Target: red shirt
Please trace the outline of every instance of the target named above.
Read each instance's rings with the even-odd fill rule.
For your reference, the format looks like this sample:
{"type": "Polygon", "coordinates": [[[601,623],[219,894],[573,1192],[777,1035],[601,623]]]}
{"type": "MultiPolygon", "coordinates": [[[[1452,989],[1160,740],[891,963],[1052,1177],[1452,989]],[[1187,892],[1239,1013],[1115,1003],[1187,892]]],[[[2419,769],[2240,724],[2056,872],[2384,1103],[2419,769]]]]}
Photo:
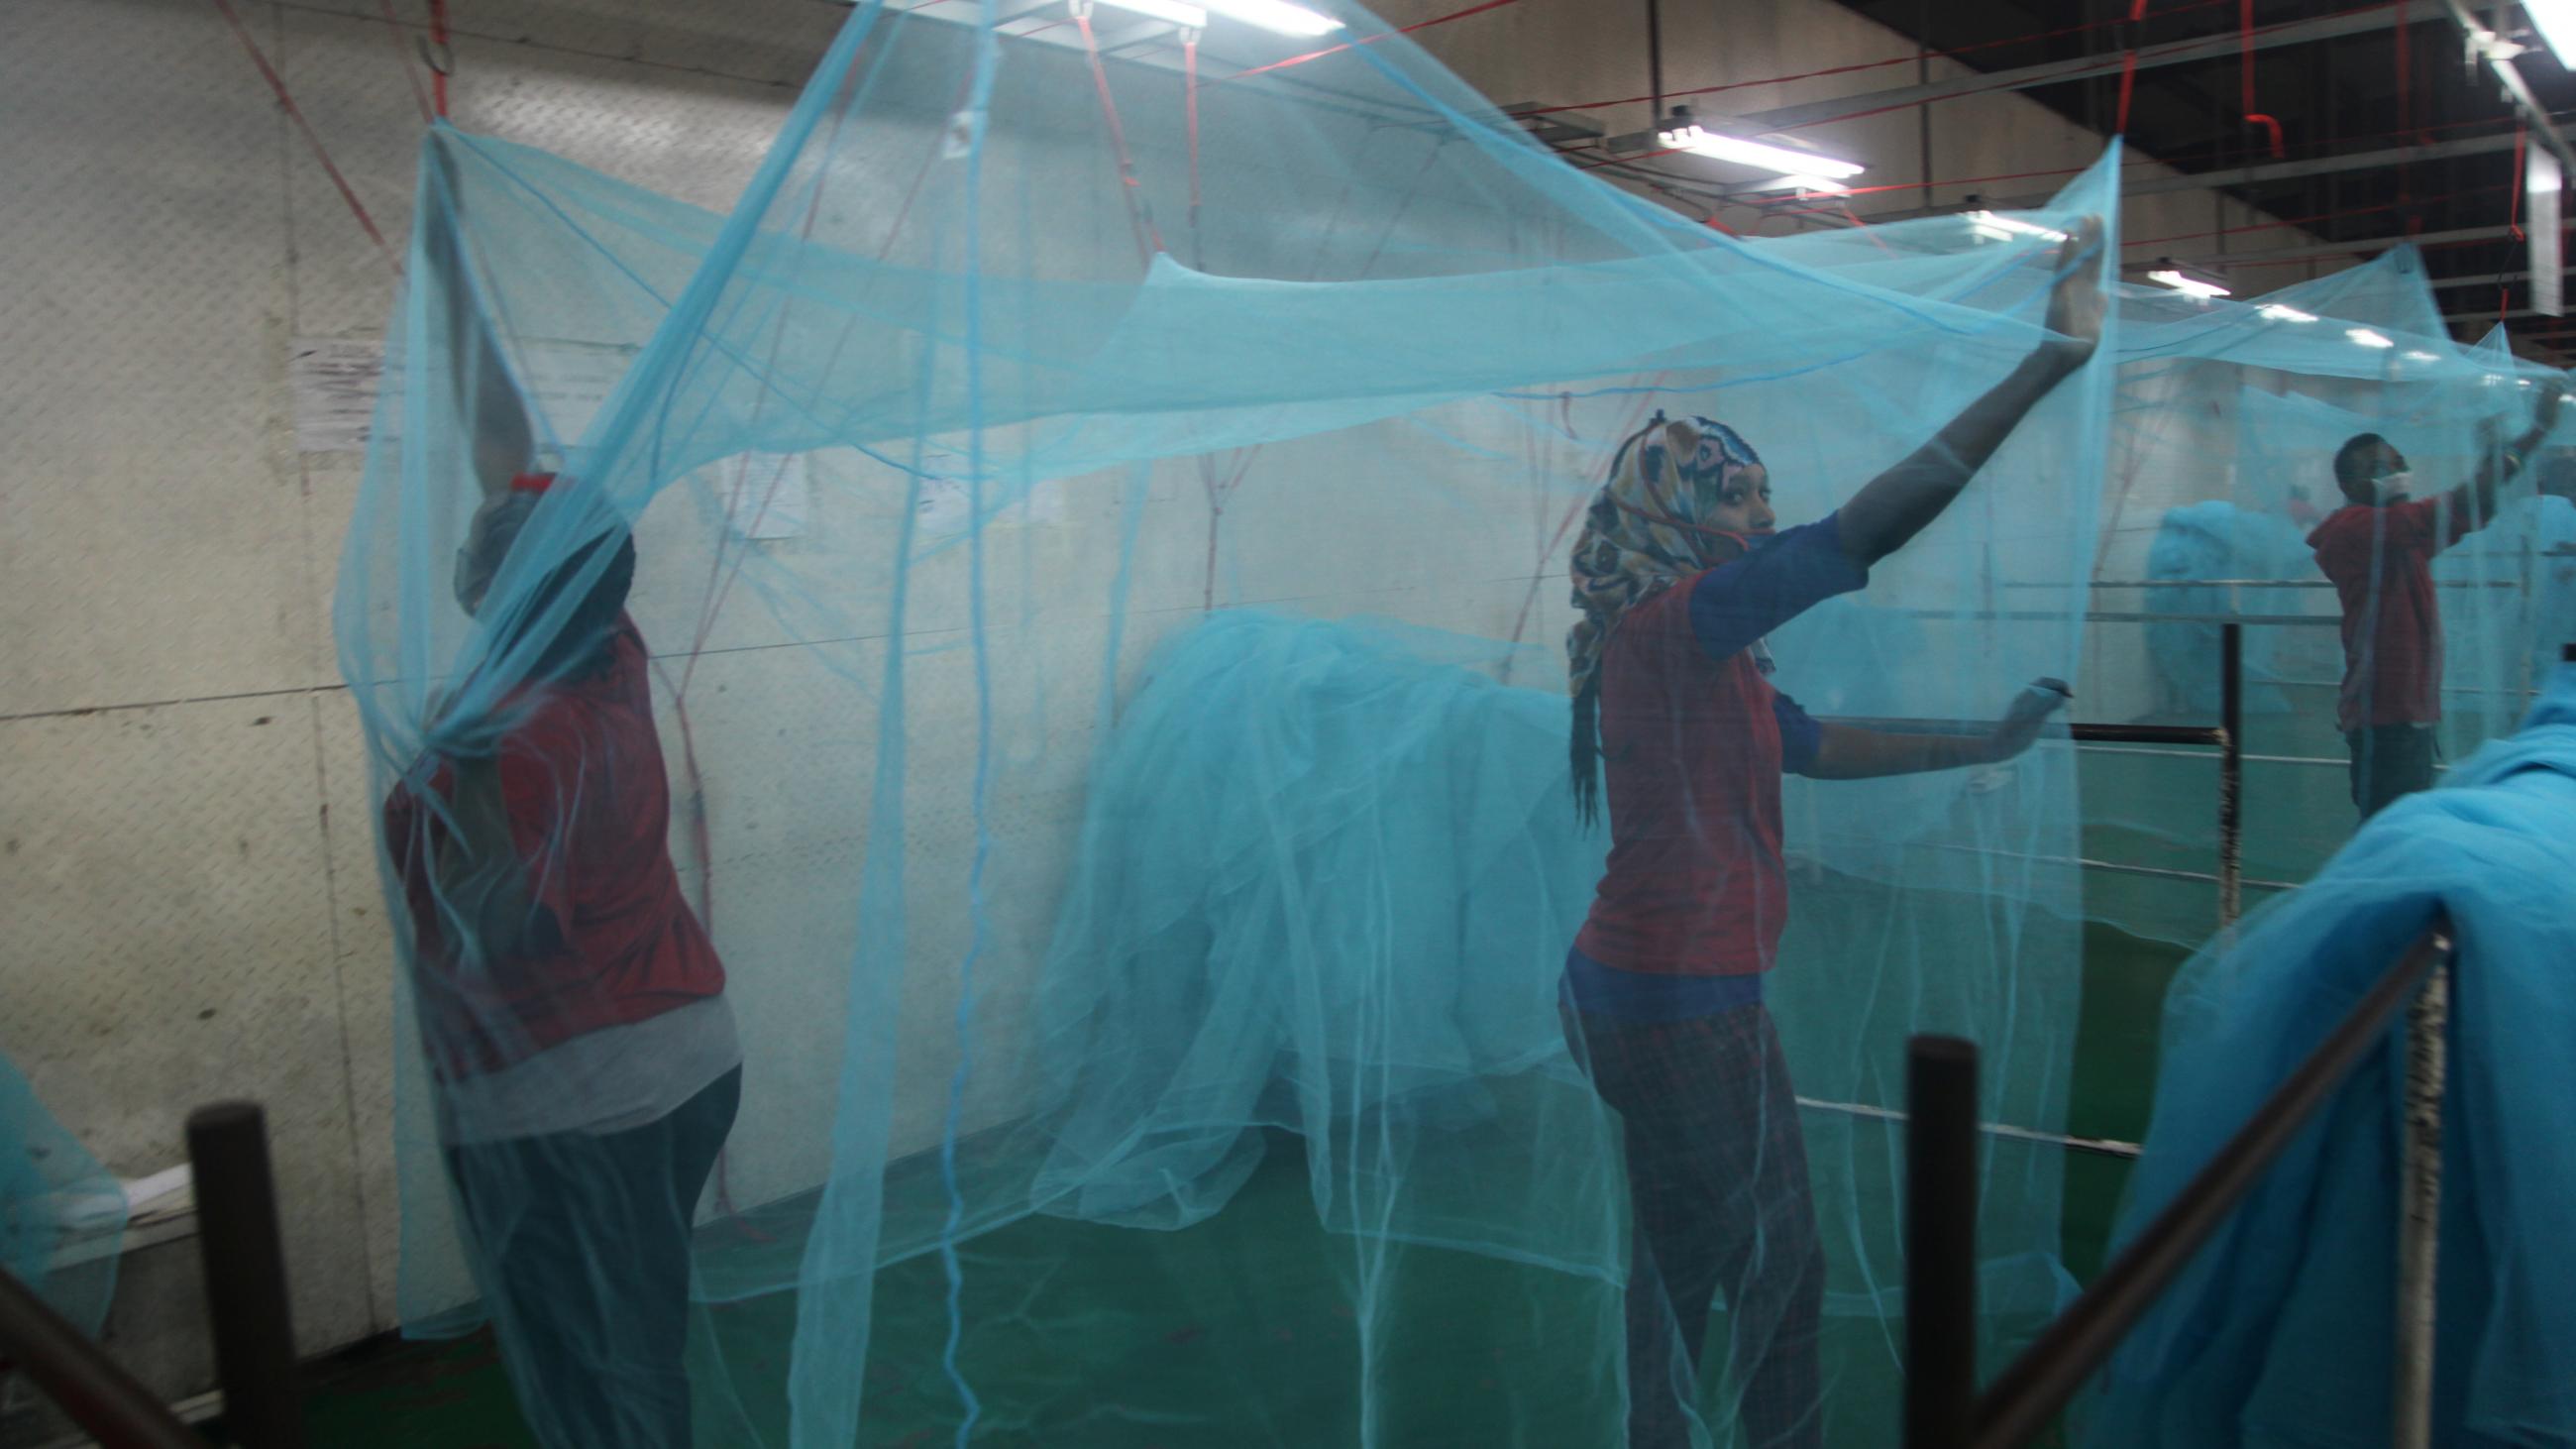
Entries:
{"type": "MultiPolygon", "coordinates": [[[[722,992],[726,976],[711,942],[681,894],[668,848],[669,786],[652,713],[646,647],[631,620],[621,619],[605,670],[545,687],[527,717],[503,738],[497,756],[502,798],[532,903],[550,913],[557,929],[533,955],[466,969],[444,941],[427,848],[444,828],[399,784],[385,803],[386,841],[404,885],[417,936],[416,988],[424,1034],[439,1074],[453,1078],[509,1065],[577,1035],[646,1019],[722,992]]],[[[452,771],[441,762],[429,782],[442,796],[452,788],[452,771]]]]}
{"type": "Polygon", "coordinates": [[[1769,969],[1787,920],[1787,891],[1782,852],[1782,740],[1770,686],[1746,649],[1713,660],[1693,629],[1689,604],[1695,580],[1686,580],[1627,613],[1613,633],[1601,661],[1599,723],[1613,844],[1589,919],[1575,942],[1576,951],[1614,969],[1653,974],[1744,975],[1769,969]]]}
{"type": "Polygon", "coordinates": [[[2337,709],[2337,727],[2348,732],[2381,725],[2436,723],[2439,719],[2443,648],[2438,606],[2429,567],[2431,557],[2470,531],[2469,510],[2452,500],[2430,499],[2379,506],[2349,505],[2328,516],[2307,538],[2323,573],[2335,586],[2342,609],[2341,631],[2346,663],[2337,709]]]}

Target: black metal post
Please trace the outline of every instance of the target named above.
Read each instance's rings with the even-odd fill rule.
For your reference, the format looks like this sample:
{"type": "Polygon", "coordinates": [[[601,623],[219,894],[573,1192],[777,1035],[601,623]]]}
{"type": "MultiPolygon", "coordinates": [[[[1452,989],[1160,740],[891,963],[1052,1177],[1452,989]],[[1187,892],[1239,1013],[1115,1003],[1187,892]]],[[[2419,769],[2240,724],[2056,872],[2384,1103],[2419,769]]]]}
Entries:
{"type": "Polygon", "coordinates": [[[200,1225],[200,1244],[226,1427],[233,1442],[245,1449],[307,1449],[308,1435],[299,1385],[283,1255],[263,1109],[253,1102],[222,1102],[198,1109],[187,1121],[187,1137],[200,1225]]]}
{"type": "Polygon", "coordinates": [[[0,1269],[0,1366],[18,1368],[82,1430],[104,1444],[129,1449],[205,1449],[204,1441],[188,1429],[154,1395],[8,1271],[0,1269]]]}
{"type": "Polygon", "coordinates": [[[1663,100],[1663,77],[1660,32],[1660,0],[1647,0],[1646,15],[1652,121],[1648,129],[1649,140],[1666,125],[1663,100]]]}
{"type": "Polygon", "coordinates": [[[1905,1220],[1906,1336],[1905,1443],[1908,1449],[1965,1449],[1971,1441],[1976,1397],[1976,1273],[1978,1054],[1975,1044],[1957,1037],[1915,1036],[1909,1044],[1905,1220]]]}
{"type": "Polygon", "coordinates": [[[2576,664],[2576,642],[2569,642],[2562,645],[2562,663],[2576,664]]]}
{"type": "Polygon", "coordinates": [[[2241,833],[2243,746],[2242,688],[2242,624],[2230,622],[2222,626],[2222,669],[2221,770],[2218,825],[2220,920],[2222,932],[2234,925],[2241,911],[2242,850],[2241,833]]]}

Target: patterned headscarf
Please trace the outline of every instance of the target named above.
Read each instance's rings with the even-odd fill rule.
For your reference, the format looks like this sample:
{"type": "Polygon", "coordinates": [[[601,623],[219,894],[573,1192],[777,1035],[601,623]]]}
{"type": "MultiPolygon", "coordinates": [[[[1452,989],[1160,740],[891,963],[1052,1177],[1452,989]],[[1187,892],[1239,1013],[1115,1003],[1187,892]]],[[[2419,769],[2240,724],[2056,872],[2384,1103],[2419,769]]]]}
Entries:
{"type": "MultiPolygon", "coordinates": [[[[1572,771],[1577,808],[1587,822],[1597,814],[1599,676],[1602,656],[1613,631],[1625,614],[1683,579],[1734,558],[1750,545],[1745,536],[1702,525],[1734,475],[1761,462],[1757,454],[1728,426],[1706,418],[1667,423],[1660,411],[1645,429],[1622,444],[1607,482],[1592,503],[1571,560],[1572,600],[1581,615],[1566,639],[1573,711],[1572,771]]],[[[1768,653],[1755,644],[1756,660],[1768,669],[1768,653]]]]}

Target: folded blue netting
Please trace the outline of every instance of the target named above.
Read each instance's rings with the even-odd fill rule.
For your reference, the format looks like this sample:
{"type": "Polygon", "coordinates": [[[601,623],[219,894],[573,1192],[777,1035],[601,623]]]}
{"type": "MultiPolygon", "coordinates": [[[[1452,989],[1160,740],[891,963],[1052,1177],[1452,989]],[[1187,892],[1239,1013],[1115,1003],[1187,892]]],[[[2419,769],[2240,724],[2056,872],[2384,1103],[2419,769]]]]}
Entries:
{"type": "MultiPolygon", "coordinates": [[[[2134,1237],[2441,911],[2456,939],[2444,1132],[2433,1442],[2451,1447],[2576,1444],[2576,1256],[2566,1251],[2565,1206],[2576,1199],[2576,1143],[2563,1126],[2564,1104],[2576,1096],[2576,896],[2576,667],[2557,669],[2519,734],[2489,744],[2454,770],[2446,788],[2410,797],[2377,815],[2308,887],[2251,921],[2235,950],[2202,952],[2177,980],[2168,1003],[2156,1111],[2121,1232],[2134,1237]]],[[[2389,1442],[2403,1041],[2394,1030],[2255,1188],[2118,1352],[2085,1416],[2092,1449],[2144,1446],[2363,1446],[2389,1442]]]]}
{"type": "MultiPolygon", "coordinates": [[[[2148,553],[2148,578],[2164,583],[2187,584],[2218,580],[2292,580],[2314,575],[2316,567],[2301,530],[2284,519],[2244,508],[2227,500],[2211,500],[2172,509],[2164,515],[2148,553]]],[[[2196,718],[2214,719],[2221,708],[2221,678],[2214,662],[2222,625],[2209,620],[2235,612],[2266,612],[2272,600],[2213,583],[2206,587],[2168,587],[2149,591],[2147,612],[2194,617],[2148,625],[2149,650],[2172,701],[2196,718]]],[[[2283,676],[2276,658],[2285,642],[2279,630],[2251,630],[2244,639],[2243,678],[2251,686],[2242,701],[2248,711],[2281,712],[2293,705],[2272,683],[2283,676]]]]}

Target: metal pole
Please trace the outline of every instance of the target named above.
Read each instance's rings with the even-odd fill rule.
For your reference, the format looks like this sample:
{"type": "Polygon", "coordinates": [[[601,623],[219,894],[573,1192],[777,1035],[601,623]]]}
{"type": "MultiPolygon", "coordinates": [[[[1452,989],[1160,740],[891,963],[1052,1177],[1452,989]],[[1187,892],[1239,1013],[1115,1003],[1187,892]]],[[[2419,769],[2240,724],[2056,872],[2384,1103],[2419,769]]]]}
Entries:
{"type": "Polygon", "coordinates": [[[307,1449],[308,1435],[299,1386],[283,1256],[263,1109],[254,1102],[223,1102],[200,1108],[188,1118],[187,1137],[200,1225],[200,1245],[226,1427],[232,1441],[246,1449],[307,1449]]]}
{"type": "Polygon", "coordinates": [[[2405,1082],[2402,1194],[2397,1261],[2397,1314],[2393,1382],[2392,1443],[2395,1449],[2430,1449],[2434,1366],[2443,1097],[2445,1090],[2449,966],[2436,964],[2409,1009],[2405,1082]]]}
{"type": "Polygon", "coordinates": [[[1650,141],[1665,125],[1663,94],[1663,75],[1660,36],[1660,0],[1647,0],[1646,17],[1651,104],[1651,120],[1646,132],[1650,141]]]}
{"type": "Polygon", "coordinates": [[[1967,1449],[1973,1432],[1976,1391],[1977,1046],[1961,1037],[1915,1036],[1909,1044],[1905,1220],[1906,1336],[1905,1443],[1908,1449],[1967,1449]]]}
{"type": "Polygon", "coordinates": [[[2222,683],[2221,768],[2218,826],[2220,926],[2223,932],[2232,928],[2240,915],[2242,870],[2241,831],[2243,748],[2242,692],[2242,624],[2230,622],[2222,626],[2222,683]]]}

